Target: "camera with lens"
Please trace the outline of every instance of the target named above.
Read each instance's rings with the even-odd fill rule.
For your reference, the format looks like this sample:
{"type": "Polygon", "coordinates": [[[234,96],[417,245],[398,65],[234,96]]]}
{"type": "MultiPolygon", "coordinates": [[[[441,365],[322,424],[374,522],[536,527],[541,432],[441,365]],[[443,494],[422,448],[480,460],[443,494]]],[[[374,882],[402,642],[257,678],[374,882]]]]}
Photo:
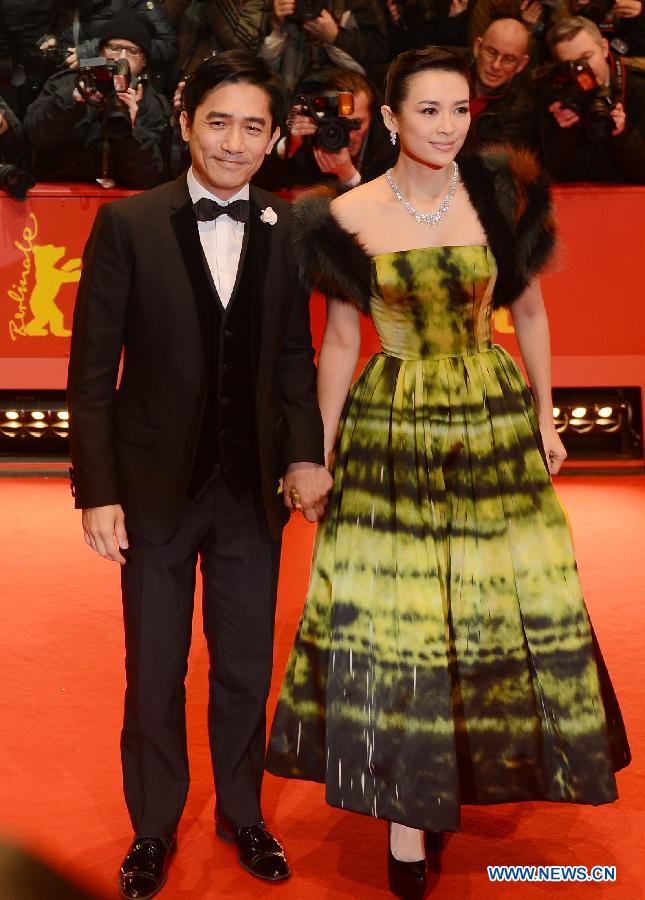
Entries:
{"type": "Polygon", "coordinates": [[[350,132],[361,127],[360,120],[351,118],[354,111],[354,95],[348,91],[336,91],[310,95],[302,94],[295,97],[294,105],[301,107],[301,114],[311,118],[317,123],[317,128],[314,138],[314,144],[324,151],[334,153],[349,145],[350,132]]]}
{"type": "Polygon", "coordinates": [[[544,85],[549,96],[580,116],[588,136],[594,140],[602,140],[610,136],[616,127],[610,112],[615,108],[611,91],[599,84],[593,71],[586,60],[580,59],[548,64],[536,70],[534,77],[544,85]]]}
{"type": "Polygon", "coordinates": [[[324,10],[330,10],[330,0],[296,0],[296,5],[294,13],[288,17],[289,20],[298,24],[318,18],[324,10]]]}
{"type": "Polygon", "coordinates": [[[127,59],[110,60],[103,57],[81,59],[75,86],[87,102],[99,108],[102,114],[105,131],[109,135],[117,137],[129,134],[132,129],[131,115],[127,105],[118,97],[118,93],[137,86],[145,80],[144,76],[132,77],[127,59]]]}

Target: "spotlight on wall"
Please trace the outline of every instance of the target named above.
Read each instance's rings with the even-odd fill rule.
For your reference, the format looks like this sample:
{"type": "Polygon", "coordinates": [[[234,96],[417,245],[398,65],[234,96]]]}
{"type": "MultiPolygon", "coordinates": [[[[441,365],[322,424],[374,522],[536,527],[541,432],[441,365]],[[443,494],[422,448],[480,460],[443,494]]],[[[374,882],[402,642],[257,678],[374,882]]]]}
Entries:
{"type": "Polygon", "coordinates": [[[640,388],[599,387],[595,388],[554,388],[553,393],[554,404],[553,411],[555,426],[568,452],[568,460],[635,460],[643,458],[643,435],[641,393],[640,388]]]}
{"type": "Polygon", "coordinates": [[[64,393],[60,391],[47,391],[27,392],[0,390],[0,455],[40,456],[68,456],[69,413],[66,408],[64,393]]]}

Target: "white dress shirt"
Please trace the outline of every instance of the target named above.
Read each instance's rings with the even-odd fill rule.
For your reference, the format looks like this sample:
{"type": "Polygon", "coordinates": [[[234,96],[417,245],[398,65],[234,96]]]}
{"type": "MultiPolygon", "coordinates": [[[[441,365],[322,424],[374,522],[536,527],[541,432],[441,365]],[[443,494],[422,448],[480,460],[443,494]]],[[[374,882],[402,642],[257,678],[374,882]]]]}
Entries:
{"type": "MultiPolygon", "coordinates": [[[[227,215],[221,215],[212,221],[197,221],[201,244],[216,288],[222,304],[225,308],[230,300],[237,276],[244,236],[244,223],[238,222],[227,215]]],[[[207,190],[199,183],[190,167],[187,174],[188,190],[193,204],[204,197],[214,201],[223,207],[238,199],[249,199],[250,193],[248,184],[244,185],[233,197],[226,201],[222,200],[207,190]]]]}

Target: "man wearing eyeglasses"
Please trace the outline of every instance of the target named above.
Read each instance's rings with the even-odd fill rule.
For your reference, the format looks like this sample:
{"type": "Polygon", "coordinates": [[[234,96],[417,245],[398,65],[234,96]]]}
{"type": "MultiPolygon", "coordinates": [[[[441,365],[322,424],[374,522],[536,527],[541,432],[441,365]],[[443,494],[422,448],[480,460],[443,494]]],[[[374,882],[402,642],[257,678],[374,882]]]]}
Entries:
{"type": "Polygon", "coordinates": [[[537,148],[538,109],[531,87],[522,75],[529,61],[528,49],[529,31],[518,19],[502,18],[493,21],[481,37],[475,38],[473,45],[473,75],[474,89],[470,105],[472,122],[469,139],[469,147],[477,146],[492,142],[504,142],[537,148]]]}
{"type": "Polygon", "coordinates": [[[116,185],[133,189],[147,189],[165,181],[166,172],[164,148],[169,126],[170,107],[166,99],[147,82],[145,71],[152,43],[152,33],[147,20],[128,10],[122,10],[104,25],[99,38],[99,57],[88,61],[81,58],[78,70],[64,69],[55,73],[46,83],[40,95],[28,109],[25,118],[25,131],[35,150],[35,174],[41,181],[97,181],[105,186],[116,185]],[[113,65],[120,61],[120,70],[101,68],[101,58],[113,65]]]}

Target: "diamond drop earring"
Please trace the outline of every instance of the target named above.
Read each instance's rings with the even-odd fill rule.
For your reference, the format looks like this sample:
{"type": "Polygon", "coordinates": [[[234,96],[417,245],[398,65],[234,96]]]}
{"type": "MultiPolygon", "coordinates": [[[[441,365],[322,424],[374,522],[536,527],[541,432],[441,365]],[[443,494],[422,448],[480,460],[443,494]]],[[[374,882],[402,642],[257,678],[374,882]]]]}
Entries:
{"type": "Polygon", "coordinates": [[[390,139],[393,146],[396,145],[397,138],[397,134],[394,130],[390,130],[390,139]]]}

